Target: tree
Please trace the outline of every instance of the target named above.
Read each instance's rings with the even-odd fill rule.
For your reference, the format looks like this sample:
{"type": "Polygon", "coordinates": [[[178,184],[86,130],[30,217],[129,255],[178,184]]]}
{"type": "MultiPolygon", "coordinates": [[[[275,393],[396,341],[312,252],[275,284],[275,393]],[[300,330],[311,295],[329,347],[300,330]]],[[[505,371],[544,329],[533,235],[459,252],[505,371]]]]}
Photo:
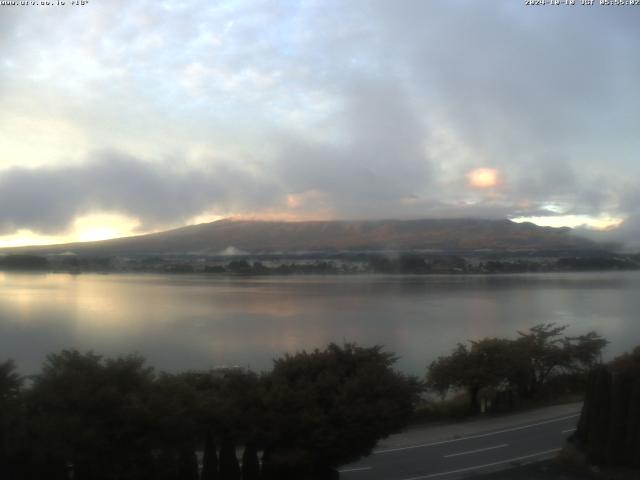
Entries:
{"type": "Polygon", "coordinates": [[[364,348],[351,344],[341,346],[330,344],[326,349],[287,355],[275,361],[273,370],[265,379],[266,424],[263,463],[266,473],[278,478],[292,477],[302,480],[355,460],[371,451],[378,440],[403,427],[411,417],[420,387],[419,381],[394,371],[392,366],[396,359],[393,355],[382,351],[382,347],[364,348]]]}
{"type": "Polygon", "coordinates": [[[640,466],[640,346],[631,353],[619,356],[608,365],[598,365],[592,369],[589,375],[584,403],[577,429],[571,440],[586,453],[587,458],[591,463],[613,465],[640,466]]]}
{"type": "Polygon", "coordinates": [[[223,438],[220,453],[220,480],[240,480],[241,474],[239,463],[236,454],[236,446],[234,440],[229,436],[223,438]]]}
{"type": "Polygon", "coordinates": [[[239,476],[240,472],[235,452],[235,445],[257,445],[264,435],[261,421],[264,409],[259,377],[253,372],[235,369],[218,369],[205,372],[190,372],[180,375],[184,382],[188,385],[195,396],[196,403],[191,408],[192,414],[200,426],[197,436],[204,440],[205,453],[203,471],[203,478],[232,478],[239,476]],[[221,444],[219,463],[215,450],[215,443],[221,444]]]}
{"type": "Polygon", "coordinates": [[[4,402],[17,396],[23,384],[23,378],[16,371],[15,363],[11,360],[8,360],[0,364],[0,402],[4,402]]]}
{"type": "Polygon", "coordinates": [[[205,435],[205,443],[203,455],[203,465],[201,475],[201,480],[218,480],[219,477],[218,472],[218,461],[214,437],[208,430],[205,435]]]}
{"type": "Polygon", "coordinates": [[[199,480],[198,469],[198,460],[194,449],[189,447],[183,447],[179,453],[179,476],[180,480],[199,480]]]}
{"type": "Polygon", "coordinates": [[[558,367],[567,367],[570,363],[570,354],[563,346],[563,341],[560,336],[566,330],[567,326],[556,326],[552,323],[547,324],[539,324],[530,328],[528,332],[517,332],[520,336],[516,343],[529,359],[527,369],[519,386],[520,393],[527,396],[534,394],[546,380],[549,375],[558,367]]]}
{"type": "Polygon", "coordinates": [[[611,362],[610,366],[613,372],[617,374],[626,376],[631,378],[640,379],[640,346],[636,346],[631,353],[625,353],[617,357],[611,362]]]}
{"type": "Polygon", "coordinates": [[[610,363],[609,367],[618,383],[624,385],[618,389],[625,388],[617,396],[618,411],[613,414],[618,413],[615,424],[617,428],[610,434],[625,438],[621,445],[620,438],[611,442],[618,443],[619,448],[611,451],[610,461],[615,459],[619,463],[635,467],[640,467],[640,346],[636,346],[632,352],[618,356],[610,363]],[[620,411],[627,413],[620,418],[620,411]],[[624,404],[626,399],[626,409],[624,404]]]}
{"type": "Polygon", "coordinates": [[[258,453],[255,444],[246,444],[245,447],[242,458],[242,480],[259,480],[260,476],[260,466],[258,458],[258,453]]]}
{"type": "Polygon", "coordinates": [[[136,356],[107,360],[90,352],[85,354],[75,351],[64,351],[59,354],[48,356],[41,373],[34,378],[33,387],[29,395],[30,409],[34,412],[29,420],[37,433],[31,450],[73,465],[74,478],[81,480],[85,478],[98,479],[110,477],[126,477],[147,478],[148,461],[154,440],[152,427],[154,419],[148,403],[150,388],[154,377],[152,370],[144,365],[144,359],[136,356]]]}
{"type": "Polygon", "coordinates": [[[539,394],[550,378],[559,373],[570,374],[578,374],[583,383],[589,369],[599,362],[602,350],[608,342],[594,332],[576,337],[562,336],[567,327],[551,323],[537,325],[524,332],[518,332],[520,337],[515,340],[494,338],[487,338],[477,341],[471,341],[469,347],[460,343],[449,355],[440,357],[430,365],[427,374],[427,384],[430,389],[444,396],[448,392],[456,389],[465,390],[469,397],[469,406],[472,413],[478,410],[480,392],[484,389],[493,389],[507,391],[510,396],[514,391],[527,398],[539,394]]]}
{"type": "Polygon", "coordinates": [[[569,355],[573,362],[570,367],[575,370],[588,371],[598,363],[602,363],[602,351],[609,342],[600,336],[596,332],[592,331],[584,335],[576,337],[567,337],[564,341],[564,347],[569,350],[569,355]]]}
{"type": "Polygon", "coordinates": [[[20,438],[19,431],[21,426],[22,412],[20,408],[19,399],[23,383],[23,379],[16,371],[15,364],[10,359],[0,364],[0,477],[5,478],[10,478],[14,473],[16,457],[19,451],[18,442],[22,443],[20,438]]]}
{"type": "Polygon", "coordinates": [[[202,423],[202,398],[192,382],[193,374],[190,372],[178,374],[169,374],[163,372],[156,378],[151,387],[147,409],[154,418],[149,429],[149,434],[153,439],[153,450],[160,453],[160,458],[165,466],[158,468],[168,472],[164,475],[168,479],[175,477],[179,480],[192,478],[195,470],[195,451],[198,445],[205,440],[205,432],[207,427],[202,423]]]}
{"type": "Polygon", "coordinates": [[[219,371],[218,387],[217,391],[213,393],[212,400],[216,402],[217,416],[215,422],[218,426],[222,437],[227,437],[240,444],[257,444],[264,435],[262,423],[264,415],[264,396],[260,379],[254,372],[238,369],[230,369],[223,371],[219,371]]]}
{"type": "Polygon", "coordinates": [[[471,412],[477,412],[479,405],[478,398],[481,390],[485,388],[497,388],[512,383],[518,376],[522,362],[521,356],[514,347],[513,342],[503,339],[487,338],[479,341],[471,342],[471,347],[469,348],[462,344],[458,345],[449,356],[441,356],[431,364],[427,375],[428,379],[427,384],[430,388],[444,395],[452,389],[461,389],[466,390],[469,396],[469,408],[471,412]]]}
{"type": "Polygon", "coordinates": [[[271,373],[262,375],[235,369],[157,375],[137,356],[106,359],[91,352],[64,351],[49,356],[29,388],[24,389],[12,363],[0,364],[0,457],[0,476],[15,480],[40,478],[67,480],[71,476],[77,480],[196,480],[198,476],[196,449],[204,447],[202,479],[249,480],[259,478],[309,480],[337,478],[335,467],[369,452],[378,439],[402,427],[410,417],[420,389],[418,381],[393,371],[394,355],[381,352],[381,347],[367,348],[331,345],[323,351],[304,352],[277,360],[271,373]],[[236,445],[244,446],[242,472],[236,456],[236,445]],[[257,450],[263,450],[264,467],[261,472],[257,450]],[[222,447],[218,458],[215,443],[222,447]]]}
{"type": "Polygon", "coordinates": [[[602,349],[609,343],[594,332],[578,337],[563,337],[562,335],[568,326],[557,326],[553,323],[543,323],[530,328],[528,332],[517,332],[520,336],[516,341],[516,347],[528,361],[527,369],[520,377],[518,384],[520,393],[525,396],[532,396],[539,392],[541,388],[552,374],[557,371],[586,373],[600,358],[602,349]]]}

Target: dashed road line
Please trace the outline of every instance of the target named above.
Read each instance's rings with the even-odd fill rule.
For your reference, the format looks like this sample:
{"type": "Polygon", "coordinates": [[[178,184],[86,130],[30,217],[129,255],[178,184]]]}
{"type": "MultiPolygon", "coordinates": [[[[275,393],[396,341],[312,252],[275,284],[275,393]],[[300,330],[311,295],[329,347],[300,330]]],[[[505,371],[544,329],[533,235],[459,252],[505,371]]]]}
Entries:
{"type": "Polygon", "coordinates": [[[467,451],[463,452],[446,455],[443,456],[443,458],[448,458],[477,453],[493,450],[506,447],[510,445],[507,444],[500,444],[502,445],[498,445],[484,448],[467,451]]]}
{"type": "Polygon", "coordinates": [[[338,470],[340,473],[355,472],[372,470],[372,467],[370,466],[366,466],[364,467],[360,467],[345,469],[338,470]]]}
{"type": "Polygon", "coordinates": [[[550,454],[558,452],[561,449],[557,449],[549,450],[527,455],[496,462],[453,470],[445,472],[441,472],[427,475],[408,478],[402,480],[421,480],[459,473],[461,473],[481,469],[495,466],[519,461],[550,454]]]}

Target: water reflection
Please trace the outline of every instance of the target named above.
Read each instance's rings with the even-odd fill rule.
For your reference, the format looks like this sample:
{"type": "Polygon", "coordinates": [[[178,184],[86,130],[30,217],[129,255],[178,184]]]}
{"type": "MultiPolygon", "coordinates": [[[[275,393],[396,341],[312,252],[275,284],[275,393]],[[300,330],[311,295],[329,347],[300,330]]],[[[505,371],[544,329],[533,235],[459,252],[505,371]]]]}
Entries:
{"type": "Polygon", "coordinates": [[[381,344],[401,355],[400,368],[421,375],[429,361],[453,347],[458,342],[486,336],[508,336],[539,322],[554,322],[571,325],[570,334],[581,334],[593,328],[613,342],[607,354],[614,355],[640,342],[640,323],[635,320],[640,307],[640,274],[635,273],[514,275],[510,276],[296,277],[236,278],[195,276],[130,275],[0,274],[0,357],[14,357],[25,372],[37,369],[45,354],[64,348],[92,349],[110,355],[137,351],[148,357],[151,363],[163,369],[206,368],[215,365],[248,365],[256,369],[268,368],[273,358],[285,352],[324,346],[328,341],[355,341],[364,345],[381,344]]]}

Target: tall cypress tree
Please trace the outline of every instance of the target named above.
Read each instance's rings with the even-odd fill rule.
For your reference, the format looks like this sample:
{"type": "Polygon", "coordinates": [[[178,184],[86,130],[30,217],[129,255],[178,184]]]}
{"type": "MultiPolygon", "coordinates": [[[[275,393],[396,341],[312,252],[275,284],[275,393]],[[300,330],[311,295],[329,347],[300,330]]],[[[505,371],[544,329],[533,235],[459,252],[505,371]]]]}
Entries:
{"type": "Polygon", "coordinates": [[[592,369],[588,375],[585,394],[582,408],[576,431],[570,438],[571,441],[577,444],[579,448],[585,448],[589,441],[589,437],[593,434],[590,429],[592,424],[594,423],[594,417],[597,413],[592,405],[595,399],[596,394],[595,389],[596,385],[597,369],[592,369]]]}
{"type": "Polygon", "coordinates": [[[163,449],[160,453],[156,460],[156,471],[158,480],[180,480],[179,475],[179,464],[177,456],[173,450],[167,449],[163,449]]]}
{"type": "Polygon", "coordinates": [[[208,432],[205,438],[205,445],[203,459],[203,467],[201,475],[201,480],[219,480],[218,465],[218,458],[217,456],[215,440],[212,434],[208,432]]]}
{"type": "Polygon", "coordinates": [[[576,432],[571,439],[579,448],[583,449],[590,463],[600,465],[640,467],[640,346],[631,354],[625,354],[617,358],[607,366],[601,366],[592,370],[589,375],[583,408],[576,432]]]}
{"type": "Polygon", "coordinates": [[[255,444],[250,443],[245,446],[243,454],[242,461],[242,480],[259,480],[260,476],[260,467],[258,457],[257,449],[255,444]]]}
{"type": "Polygon", "coordinates": [[[67,480],[69,477],[69,472],[67,466],[63,460],[58,458],[55,458],[46,454],[46,458],[37,460],[32,465],[30,462],[28,470],[31,474],[31,478],[44,478],[54,480],[67,480]]]}
{"type": "Polygon", "coordinates": [[[220,480],[241,480],[241,475],[240,469],[236,453],[235,442],[230,436],[226,436],[223,438],[220,455],[220,480]]]}
{"type": "Polygon", "coordinates": [[[603,464],[606,460],[606,455],[609,432],[609,422],[611,387],[611,374],[606,368],[602,367],[596,369],[594,381],[594,387],[591,400],[591,406],[593,413],[590,417],[590,423],[588,428],[587,449],[587,455],[590,460],[597,464],[603,464]]]}
{"type": "Polygon", "coordinates": [[[184,448],[180,450],[179,458],[180,480],[199,480],[198,471],[198,466],[197,457],[194,450],[191,448],[184,448]]]}
{"type": "Polygon", "coordinates": [[[626,463],[631,466],[640,467],[640,379],[636,379],[633,383],[632,392],[629,399],[629,407],[627,421],[627,444],[625,450],[625,455],[626,463]]]}
{"type": "Polygon", "coordinates": [[[631,379],[624,375],[618,375],[613,377],[611,387],[611,397],[609,426],[606,457],[606,463],[616,465],[624,462],[625,452],[625,447],[627,444],[627,428],[629,401],[632,386],[631,379]]]}
{"type": "Polygon", "coordinates": [[[268,447],[263,450],[261,466],[261,480],[277,480],[277,477],[272,460],[272,455],[268,447]]]}

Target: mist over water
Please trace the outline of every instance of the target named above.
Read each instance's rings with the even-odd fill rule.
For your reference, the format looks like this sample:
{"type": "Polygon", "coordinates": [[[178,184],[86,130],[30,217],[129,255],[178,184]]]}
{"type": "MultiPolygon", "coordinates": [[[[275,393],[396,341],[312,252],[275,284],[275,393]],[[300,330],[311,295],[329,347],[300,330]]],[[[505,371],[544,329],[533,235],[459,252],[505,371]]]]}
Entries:
{"type": "Polygon", "coordinates": [[[140,353],[159,369],[171,371],[239,365],[258,370],[269,369],[273,358],[302,349],[322,348],[329,342],[355,342],[365,346],[380,344],[399,355],[398,368],[422,376],[429,362],[453,348],[457,342],[489,336],[515,337],[516,332],[544,321],[571,325],[566,334],[579,335],[594,329],[611,342],[605,353],[610,358],[640,343],[640,272],[616,272],[612,273],[578,273],[489,276],[310,276],[237,278],[232,277],[124,274],[112,275],[24,274],[0,273],[0,359],[14,358],[23,373],[35,373],[46,355],[64,348],[90,349],[105,355],[140,353]]]}

